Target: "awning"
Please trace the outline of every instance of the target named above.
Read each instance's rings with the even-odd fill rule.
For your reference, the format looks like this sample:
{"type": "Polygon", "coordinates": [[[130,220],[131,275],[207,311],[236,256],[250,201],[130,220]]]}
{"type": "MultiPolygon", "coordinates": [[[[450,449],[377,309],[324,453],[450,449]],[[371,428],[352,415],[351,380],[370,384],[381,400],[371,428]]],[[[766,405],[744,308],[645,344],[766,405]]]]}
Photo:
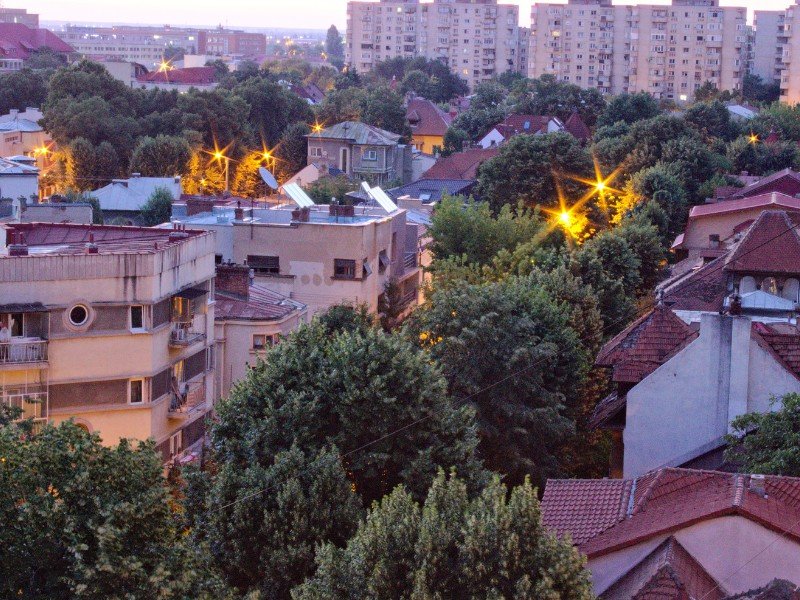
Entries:
{"type": "Polygon", "coordinates": [[[198,288],[187,288],[175,294],[175,297],[183,298],[188,300],[192,300],[207,294],[207,290],[202,289],[198,288]]]}
{"type": "Polygon", "coordinates": [[[43,312],[48,312],[48,309],[41,303],[17,303],[0,305],[0,313],[20,313],[43,312]]]}

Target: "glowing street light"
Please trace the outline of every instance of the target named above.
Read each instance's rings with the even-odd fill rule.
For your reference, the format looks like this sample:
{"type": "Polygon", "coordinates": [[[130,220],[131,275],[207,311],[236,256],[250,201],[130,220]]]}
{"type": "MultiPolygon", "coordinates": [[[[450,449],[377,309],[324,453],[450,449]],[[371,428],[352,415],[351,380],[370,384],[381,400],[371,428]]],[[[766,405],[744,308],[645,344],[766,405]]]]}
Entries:
{"type": "Polygon", "coordinates": [[[569,227],[571,225],[572,219],[571,214],[567,211],[562,211],[559,215],[559,220],[565,227],[569,227]]]}
{"type": "Polygon", "coordinates": [[[230,158],[224,154],[221,150],[217,149],[212,154],[213,158],[219,162],[221,162],[224,158],[225,172],[225,192],[228,193],[230,192],[229,180],[230,170],[230,158]]]}
{"type": "Polygon", "coordinates": [[[752,133],[748,136],[748,140],[750,144],[757,144],[759,140],[759,138],[757,134],[752,133]]]}

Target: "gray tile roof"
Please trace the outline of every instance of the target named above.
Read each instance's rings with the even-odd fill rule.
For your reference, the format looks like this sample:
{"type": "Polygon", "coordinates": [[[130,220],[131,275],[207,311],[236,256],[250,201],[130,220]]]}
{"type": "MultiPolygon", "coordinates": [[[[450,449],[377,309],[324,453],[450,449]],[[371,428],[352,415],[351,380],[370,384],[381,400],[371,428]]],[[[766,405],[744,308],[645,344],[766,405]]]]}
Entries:
{"type": "Polygon", "coordinates": [[[373,126],[358,122],[346,121],[328,127],[317,133],[313,133],[306,136],[309,139],[330,139],[351,140],[353,143],[361,145],[378,145],[395,146],[399,141],[401,136],[373,126]]]}

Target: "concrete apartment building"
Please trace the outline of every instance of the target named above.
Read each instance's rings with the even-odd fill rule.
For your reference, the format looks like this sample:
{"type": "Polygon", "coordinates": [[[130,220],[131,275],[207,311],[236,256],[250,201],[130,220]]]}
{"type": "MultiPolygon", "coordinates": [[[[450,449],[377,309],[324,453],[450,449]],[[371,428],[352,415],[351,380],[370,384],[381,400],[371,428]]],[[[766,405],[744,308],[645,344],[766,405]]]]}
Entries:
{"type": "Polygon", "coordinates": [[[724,90],[739,90],[746,70],[747,31],[745,7],[720,7],[717,0],[673,0],[672,5],[613,5],[610,0],[572,0],[567,4],[536,3],[532,8],[528,75],[533,78],[552,73],[558,80],[610,94],[645,91],[657,98],[690,101],[695,90],[707,81],[724,90]]]}
{"type": "Polygon", "coordinates": [[[150,69],[157,67],[162,61],[166,50],[172,48],[181,48],[190,54],[197,53],[199,31],[195,29],[178,28],[167,25],[160,27],[132,26],[115,26],[103,27],[68,25],[63,29],[54,32],[59,38],[72,46],[80,54],[92,59],[127,61],[141,64],[150,69]]]}
{"type": "MultiPolygon", "coordinates": [[[[500,4],[495,0],[436,0],[424,3],[419,0],[380,0],[379,2],[361,1],[349,1],[347,11],[346,62],[359,73],[368,72],[379,62],[396,57],[423,57],[442,60],[472,87],[507,71],[521,71],[525,54],[520,49],[519,6],[510,4],[500,4]]],[[[522,36],[523,43],[527,38],[526,32],[522,36]]]]}
{"type": "Polygon", "coordinates": [[[389,213],[380,207],[328,205],[316,205],[307,210],[287,205],[268,208],[236,208],[221,206],[189,216],[176,216],[178,211],[187,213],[180,204],[173,208],[173,219],[192,229],[204,229],[216,232],[218,262],[231,262],[252,268],[256,284],[307,306],[310,315],[323,311],[337,303],[365,303],[371,312],[377,312],[379,298],[390,279],[400,284],[404,302],[410,306],[417,302],[421,278],[418,226],[407,222],[407,212],[401,208],[389,213]]]}
{"type": "Polygon", "coordinates": [[[214,30],[198,32],[197,54],[206,55],[229,55],[262,56],[266,55],[266,36],[262,33],[253,33],[237,30],[228,30],[221,27],[214,30]]]}
{"type": "Polygon", "coordinates": [[[99,434],[105,444],[116,444],[121,438],[154,439],[166,462],[202,444],[205,415],[213,406],[214,236],[206,232],[70,224],[16,223],[0,225],[0,402],[22,408],[26,417],[57,423],[71,419],[88,430],[99,434]]]}
{"type": "Polygon", "coordinates": [[[34,29],[39,27],[39,15],[34,13],[28,13],[27,9],[17,8],[9,8],[0,6],[0,23],[19,23],[34,29]]]}
{"type": "Polygon", "coordinates": [[[783,65],[780,82],[781,93],[780,100],[785,103],[793,105],[800,102],[800,5],[796,3],[785,10],[784,25],[785,42],[782,46],[783,50],[782,61],[783,65]]]}
{"type": "Polygon", "coordinates": [[[752,57],[750,65],[750,72],[762,78],[765,83],[780,82],[783,68],[783,53],[787,40],[785,28],[785,11],[771,11],[755,10],[754,15],[754,28],[755,32],[753,42],[752,57]]]}

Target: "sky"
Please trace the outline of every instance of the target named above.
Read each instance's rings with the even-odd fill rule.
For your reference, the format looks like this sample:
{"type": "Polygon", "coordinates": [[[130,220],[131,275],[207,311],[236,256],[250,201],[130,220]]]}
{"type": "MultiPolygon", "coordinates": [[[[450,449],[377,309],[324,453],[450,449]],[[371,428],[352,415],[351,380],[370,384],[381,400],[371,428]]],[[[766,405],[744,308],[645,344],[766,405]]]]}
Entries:
{"type": "MultiPolygon", "coordinates": [[[[0,0],[6,7],[21,7],[40,14],[42,20],[46,21],[136,23],[185,25],[223,25],[232,26],[324,29],[334,23],[343,31],[346,23],[346,0],[145,0],[123,1],[101,0],[0,0]]],[[[779,10],[793,4],[793,0],[720,0],[723,5],[748,6],[751,11],[756,7],[760,10],[779,10]]],[[[520,5],[521,24],[528,25],[531,0],[506,0],[520,5]]],[[[669,0],[647,0],[649,4],[669,4],[669,0]]],[[[624,3],[632,0],[614,0],[624,3]]]]}

